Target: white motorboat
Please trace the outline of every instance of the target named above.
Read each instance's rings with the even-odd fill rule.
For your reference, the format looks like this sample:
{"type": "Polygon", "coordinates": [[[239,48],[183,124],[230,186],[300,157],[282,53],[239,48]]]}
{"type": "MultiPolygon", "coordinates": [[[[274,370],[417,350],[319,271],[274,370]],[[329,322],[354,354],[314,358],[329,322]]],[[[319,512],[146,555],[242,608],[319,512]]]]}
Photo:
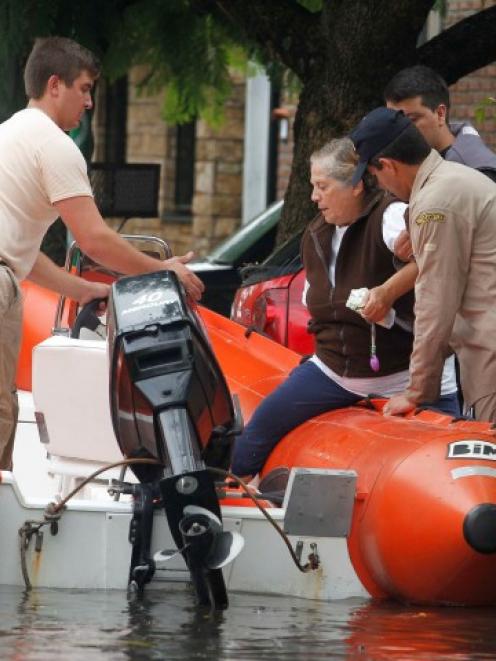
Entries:
{"type": "MultiPolygon", "coordinates": [[[[205,525],[213,535],[207,550],[210,565],[200,567],[200,574],[222,576],[228,589],[326,599],[368,595],[351,564],[345,539],[350,526],[356,476],[354,471],[295,469],[286,490],[287,470],[264,482],[279,506],[257,493],[265,514],[234,484],[218,486],[220,509],[211,476],[201,488],[202,495],[192,501],[192,484],[206,474],[204,461],[228,468],[228,446],[238,422],[224,378],[203,337],[202,321],[184,306],[180,288],[167,271],[148,276],[121,279],[113,288],[108,341],[94,332],[96,323],[90,309],[82,312],[71,328],[62,325],[68,306],[61,300],[57,307],[54,333],[32,348],[32,390],[19,390],[20,412],[15,445],[13,472],[1,471],[0,498],[3,531],[0,540],[0,584],[69,588],[144,589],[170,581],[195,582],[194,569],[185,549],[192,548],[182,519],[194,518],[189,536],[195,538],[205,525]],[[164,513],[160,483],[181,485],[183,501],[178,514],[164,513]],[[106,465],[122,462],[124,457],[147,457],[156,464],[133,464],[126,474],[117,466],[84,483],[89,476],[106,465]],[[332,498],[322,507],[319,488],[336,489],[332,498]],[[319,506],[319,516],[302,519],[300,509],[319,506]],[[284,542],[267,519],[267,515],[290,536],[284,542]],[[124,355],[133,341],[141,346],[129,358],[124,355]],[[153,483],[154,489],[143,496],[142,483],[153,483]],[[155,398],[158,414],[146,403],[155,398]],[[75,489],[76,493],[65,503],[66,497],[75,489]]],[[[270,381],[284,376],[295,357],[278,345],[267,363],[270,381]],[[285,364],[277,366],[277,352],[285,354],[285,364]]],[[[25,288],[46,313],[55,312],[53,296],[28,284],[25,288]]],[[[213,605],[223,608],[222,595],[218,604],[207,579],[206,590],[213,605]]],[[[199,600],[208,601],[200,586],[196,585],[199,600]]],[[[211,473],[220,484],[224,477],[211,473]]],[[[233,335],[225,346],[237,340],[233,335]]]]}
{"type": "MultiPolygon", "coordinates": [[[[382,417],[380,400],[368,399],[363,405],[329,412],[294,429],[275,447],[262,472],[258,493],[251,499],[225,476],[232,438],[240,426],[237,402],[245,419],[301,358],[279,345],[203,308],[197,314],[188,308],[177,282],[167,271],[116,281],[107,314],[108,337],[99,335],[98,321],[89,307],[76,317],[73,306],[34,286],[26,285],[26,320],[19,375],[20,412],[12,472],[0,471],[0,504],[2,531],[0,538],[0,584],[52,588],[151,589],[172,582],[193,583],[198,601],[220,609],[227,605],[227,590],[328,600],[355,597],[391,598],[425,604],[495,605],[496,601],[496,433],[490,424],[456,419],[427,410],[401,418],[382,417]]],[[[115,279],[90,264],[87,272],[79,265],[82,276],[115,279]]],[[[68,269],[78,261],[69,255],[68,269]]]]}

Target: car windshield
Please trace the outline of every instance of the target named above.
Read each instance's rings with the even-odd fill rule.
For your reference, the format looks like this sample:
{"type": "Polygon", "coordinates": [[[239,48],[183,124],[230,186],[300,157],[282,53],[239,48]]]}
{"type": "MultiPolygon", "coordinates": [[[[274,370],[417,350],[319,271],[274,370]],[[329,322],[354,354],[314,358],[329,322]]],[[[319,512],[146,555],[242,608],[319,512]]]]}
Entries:
{"type": "Polygon", "coordinates": [[[303,230],[300,230],[277,248],[269,257],[260,264],[256,265],[250,265],[242,269],[242,276],[244,285],[252,284],[256,282],[297,272],[302,268],[302,263],[300,253],[300,246],[303,230]]]}
{"type": "Polygon", "coordinates": [[[264,260],[274,249],[277,226],[282,210],[282,200],[272,205],[261,214],[257,216],[214,249],[207,257],[208,261],[223,264],[230,264],[238,266],[254,261],[264,260]]]}

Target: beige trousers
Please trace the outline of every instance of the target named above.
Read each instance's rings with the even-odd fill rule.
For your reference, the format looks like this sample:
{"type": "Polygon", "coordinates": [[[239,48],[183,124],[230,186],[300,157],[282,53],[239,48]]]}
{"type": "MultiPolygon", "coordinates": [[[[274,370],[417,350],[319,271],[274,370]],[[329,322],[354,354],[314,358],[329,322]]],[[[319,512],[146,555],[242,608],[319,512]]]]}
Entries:
{"type": "Polygon", "coordinates": [[[18,413],[18,405],[15,378],[22,331],[22,297],[18,283],[12,271],[5,265],[0,263],[0,469],[12,470],[12,456],[18,413]]]}

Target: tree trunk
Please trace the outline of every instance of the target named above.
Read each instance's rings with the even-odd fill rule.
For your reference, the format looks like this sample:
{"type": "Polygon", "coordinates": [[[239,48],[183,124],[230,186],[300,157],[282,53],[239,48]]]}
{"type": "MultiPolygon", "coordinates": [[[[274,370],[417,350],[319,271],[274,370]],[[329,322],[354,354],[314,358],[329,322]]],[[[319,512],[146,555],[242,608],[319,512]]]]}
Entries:
{"type": "MultiPolygon", "coordinates": [[[[416,62],[416,32],[410,28],[405,32],[405,17],[398,17],[398,26],[391,26],[391,20],[382,21],[362,5],[351,2],[342,9],[347,13],[345,19],[335,22],[335,34],[329,38],[332,44],[329,48],[325,59],[317,65],[303,85],[294,124],[294,145],[293,164],[278,234],[278,241],[282,241],[311,220],[317,211],[310,199],[311,190],[309,160],[311,153],[333,138],[346,136],[358,121],[373,108],[383,104],[382,90],[387,82],[398,69],[416,62]]],[[[424,20],[417,18],[416,24],[424,20]]]]}

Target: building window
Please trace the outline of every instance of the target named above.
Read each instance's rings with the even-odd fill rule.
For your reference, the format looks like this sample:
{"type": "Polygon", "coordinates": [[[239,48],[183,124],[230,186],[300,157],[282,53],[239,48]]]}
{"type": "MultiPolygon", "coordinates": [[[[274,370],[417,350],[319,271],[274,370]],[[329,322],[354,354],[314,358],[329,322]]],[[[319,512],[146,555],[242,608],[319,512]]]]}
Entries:
{"type": "Polygon", "coordinates": [[[175,212],[179,215],[191,215],[194,191],[195,167],[196,121],[176,126],[176,147],[175,170],[175,195],[174,199],[175,207],[175,212]]]}

